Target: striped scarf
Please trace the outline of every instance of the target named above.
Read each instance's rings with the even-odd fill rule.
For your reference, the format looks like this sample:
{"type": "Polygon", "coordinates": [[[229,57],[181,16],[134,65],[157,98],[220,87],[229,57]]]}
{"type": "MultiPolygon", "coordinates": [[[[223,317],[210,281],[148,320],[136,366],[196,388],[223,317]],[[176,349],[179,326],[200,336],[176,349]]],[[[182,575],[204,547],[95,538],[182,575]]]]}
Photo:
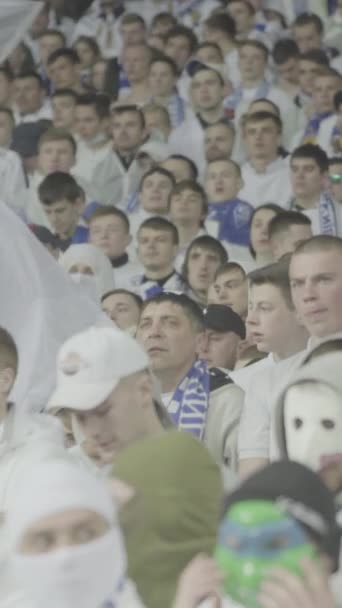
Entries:
{"type": "MultiPolygon", "coordinates": [[[[236,109],[243,99],[243,94],[244,90],[241,85],[234,90],[232,94],[225,98],[223,105],[226,114],[230,119],[234,119],[236,109]]],[[[257,89],[253,99],[253,101],[263,98],[267,98],[270,88],[270,84],[266,80],[262,81],[257,89]]]]}
{"type": "Polygon", "coordinates": [[[330,117],[332,114],[332,112],[327,112],[323,113],[317,113],[312,116],[308,122],[306,126],[304,134],[301,142],[302,144],[311,143],[316,143],[317,135],[322,121],[326,118],[330,117]]]}
{"type": "MultiPolygon", "coordinates": [[[[334,201],[332,199],[329,193],[325,191],[321,194],[318,211],[319,211],[320,234],[324,235],[333,236],[338,236],[338,230],[336,214],[334,201]]],[[[290,209],[296,208],[296,203],[294,198],[290,203],[290,209]]],[[[297,207],[300,212],[306,212],[301,208],[297,207]]]]}

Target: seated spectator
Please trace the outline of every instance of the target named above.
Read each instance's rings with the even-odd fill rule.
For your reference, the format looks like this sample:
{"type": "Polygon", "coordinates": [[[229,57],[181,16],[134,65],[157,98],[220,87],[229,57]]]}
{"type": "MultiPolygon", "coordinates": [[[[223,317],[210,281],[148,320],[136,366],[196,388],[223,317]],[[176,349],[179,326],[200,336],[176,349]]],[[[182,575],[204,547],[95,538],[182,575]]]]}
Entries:
{"type": "Polygon", "coordinates": [[[52,85],[54,91],[60,89],[71,89],[78,93],[85,92],[81,80],[81,70],[79,57],[74,49],[62,48],[55,51],[48,57],[48,70],[52,85]]]}
{"type": "Polygon", "coordinates": [[[313,235],[322,234],[336,236],[342,235],[342,210],[339,205],[335,203],[326,189],[329,165],[326,153],[318,146],[314,144],[306,144],[295,149],[291,156],[290,165],[291,169],[290,174],[294,197],[289,203],[289,208],[303,213],[311,220],[313,235]]]}
{"type": "Polygon", "coordinates": [[[170,118],[172,128],[178,127],[186,118],[187,107],[185,102],[177,92],[178,68],[174,61],[166,55],[155,58],[151,61],[149,71],[149,88],[151,92],[151,98],[152,102],[166,107],[170,118]]]}
{"type": "Polygon", "coordinates": [[[311,221],[308,217],[301,213],[296,211],[285,211],[273,217],[268,225],[269,239],[273,261],[279,261],[285,254],[292,253],[300,243],[312,237],[311,221]]]}
{"type": "Polygon", "coordinates": [[[323,51],[319,49],[314,49],[312,50],[301,54],[299,58],[299,90],[298,94],[295,98],[295,104],[304,111],[307,120],[312,112],[312,106],[311,99],[316,76],[323,72],[330,66],[327,58],[323,51]]]}
{"type": "Polygon", "coordinates": [[[169,196],[175,184],[172,174],[167,170],[160,167],[155,167],[149,171],[142,177],[139,188],[139,205],[136,210],[130,214],[130,220],[132,236],[135,238],[138,230],[143,221],[150,217],[158,215],[167,217],[169,208],[169,196]]]}
{"type": "Polygon", "coordinates": [[[246,329],[243,321],[232,309],[225,305],[221,304],[210,304],[204,311],[204,322],[205,330],[204,343],[201,347],[199,353],[201,358],[207,362],[208,367],[222,368],[228,371],[234,369],[238,358],[239,346],[246,336],[246,329]]]}
{"type": "Polygon", "coordinates": [[[272,113],[264,111],[246,115],[242,127],[242,132],[248,160],[242,167],[242,179],[245,184],[239,194],[240,198],[257,207],[271,200],[276,200],[280,206],[285,206],[290,199],[292,191],[290,186],[288,161],[280,156],[279,149],[281,143],[282,123],[279,117],[272,113]]]}
{"type": "Polygon", "coordinates": [[[334,157],[329,160],[329,189],[335,202],[340,205],[342,202],[342,157],[334,157]]]}
{"type": "Polygon", "coordinates": [[[81,225],[81,218],[84,211],[85,203],[84,193],[73,177],[69,173],[55,172],[47,176],[40,184],[38,190],[38,195],[44,211],[56,237],[58,249],[65,251],[71,244],[84,243],[88,241],[88,229],[83,225],[81,225]]]}
{"type": "Polygon", "coordinates": [[[70,276],[73,281],[81,287],[88,296],[99,304],[103,295],[114,288],[114,282],[112,270],[109,262],[107,258],[101,250],[94,246],[89,244],[73,244],[62,255],[59,259],[59,263],[70,276]]]}
{"type": "Polygon", "coordinates": [[[222,120],[215,123],[217,124],[209,125],[205,128],[204,141],[206,162],[208,163],[217,160],[225,159],[229,160],[232,156],[235,138],[235,130],[233,124],[226,120],[222,120]]]}
{"type": "Polygon", "coordinates": [[[322,121],[320,125],[316,140],[317,144],[326,152],[329,157],[341,154],[342,150],[342,83],[340,89],[335,95],[333,100],[334,106],[334,113],[328,118],[322,121]]]}
{"type": "MultiPolygon", "coordinates": [[[[177,24],[166,33],[165,38],[165,53],[174,60],[181,75],[190,58],[196,50],[197,44],[197,39],[196,35],[191,28],[177,24]]],[[[180,93],[182,96],[182,89],[180,93]]]]}
{"type": "MultiPolygon", "coordinates": [[[[210,15],[203,25],[203,39],[208,42],[215,43],[218,45],[227,69],[227,76],[234,86],[238,85],[240,80],[238,66],[238,50],[236,38],[236,34],[237,26],[236,21],[231,14],[222,12],[223,13],[218,12],[218,13],[210,15]]],[[[221,63],[217,59],[214,63],[221,63]]]]}
{"type": "Polygon", "coordinates": [[[208,163],[205,181],[206,194],[209,202],[208,213],[205,224],[208,233],[217,238],[227,248],[230,259],[242,259],[248,257],[249,231],[253,208],[250,204],[240,199],[238,195],[243,186],[240,168],[234,161],[222,158],[208,163]]]}
{"type": "Polygon", "coordinates": [[[41,33],[38,39],[39,56],[38,71],[44,83],[47,92],[51,93],[51,82],[49,76],[48,59],[53,52],[66,47],[66,39],[64,33],[56,29],[48,29],[41,33]]]}
{"type": "Polygon", "coordinates": [[[219,45],[213,42],[201,42],[197,47],[196,53],[194,54],[194,58],[203,63],[219,64],[223,64],[223,56],[219,45]]]}
{"type": "Polygon", "coordinates": [[[255,267],[261,267],[272,262],[272,251],[269,236],[269,222],[275,217],[281,214],[283,210],[277,205],[270,203],[268,203],[256,209],[253,215],[250,226],[250,251],[255,261],[255,267]]]}
{"type": "Polygon", "coordinates": [[[111,145],[108,132],[110,117],[109,107],[110,103],[109,98],[100,95],[94,96],[90,95],[78,96],[75,109],[75,123],[74,130],[78,137],[76,163],[74,169],[75,173],[87,180],[91,181],[96,171],[98,164],[105,160],[111,149],[111,145]]]}
{"type": "Polygon", "coordinates": [[[103,295],[101,302],[102,309],[117,326],[122,330],[127,332],[133,336],[135,335],[139,321],[141,313],[143,301],[138,295],[130,291],[123,289],[115,289],[103,295]]]}
{"type": "Polygon", "coordinates": [[[205,306],[207,302],[208,292],[211,285],[214,281],[215,274],[219,267],[228,262],[228,256],[226,251],[222,244],[216,239],[208,235],[204,235],[194,239],[187,250],[182,270],[182,275],[189,285],[193,293],[195,298],[201,305],[205,306]]]}
{"type": "Polygon", "coordinates": [[[46,94],[43,82],[38,73],[34,72],[28,72],[17,76],[14,81],[14,90],[13,94],[15,123],[19,124],[23,122],[32,122],[44,119],[52,119],[52,112],[50,104],[46,99],[46,94]]]}
{"type": "Polygon", "coordinates": [[[152,139],[159,140],[163,142],[168,142],[172,129],[172,127],[169,113],[166,107],[162,105],[151,102],[143,106],[142,110],[145,120],[147,134],[152,139]]]}
{"type": "Polygon", "coordinates": [[[143,267],[143,273],[133,277],[131,289],[141,296],[143,300],[149,299],[155,295],[164,291],[175,291],[179,292],[190,293],[190,290],[180,274],[176,271],[174,266],[178,248],[178,233],[176,227],[169,221],[161,217],[151,217],[143,222],[138,230],[137,239],[137,245],[138,259],[143,267]]]}
{"type": "Polygon", "coordinates": [[[75,128],[75,114],[77,98],[77,94],[71,89],[59,89],[52,94],[51,99],[52,108],[53,114],[52,119],[54,128],[64,129],[72,133],[75,128]]]}
{"type": "Polygon", "coordinates": [[[131,279],[141,271],[141,265],[130,261],[129,256],[127,252],[132,239],[130,232],[130,224],[126,215],[120,210],[114,207],[99,207],[88,217],[87,221],[89,228],[89,242],[93,245],[101,249],[109,259],[113,269],[114,279],[116,288],[123,288],[130,289],[131,283],[131,279]]]}
{"type": "Polygon", "coordinates": [[[137,337],[150,357],[151,366],[161,385],[163,403],[176,427],[192,434],[206,445],[217,463],[233,471],[235,467],[236,432],[241,410],[241,390],[231,382],[225,373],[219,370],[213,370],[213,375],[209,374],[207,364],[198,357],[204,329],[202,312],[196,303],[183,294],[165,293],[156,296],[144,304],[137,334],[137,337]]]}
{"type": "Polygon", "coordinates": [[[244,320],[247,316],[248,302],[248,287],[247,276],[242,266],[234,262],[228,262],[220,267],[216,273],[214,281],[209,290],[208,295],[208,304],[218,304],[228,306],[244,320]]]}
{"type": "Polygon", "coordinates": [[[269,42],[267,36],[261,31],[256,26],[255,14],[256,12],[254,5],[246,0],[229,0],[227,4],[227,12],[234,19],[236,30],[236,38],[239,42],[247,40],[258,41],[268,44],[269,42]]]}

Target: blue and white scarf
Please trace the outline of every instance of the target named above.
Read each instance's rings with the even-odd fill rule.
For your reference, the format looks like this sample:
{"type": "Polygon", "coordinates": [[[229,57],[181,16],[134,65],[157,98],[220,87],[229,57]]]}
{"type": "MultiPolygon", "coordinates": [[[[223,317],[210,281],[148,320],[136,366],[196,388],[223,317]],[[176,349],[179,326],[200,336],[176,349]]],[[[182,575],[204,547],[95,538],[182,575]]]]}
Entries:
{"type": "Polygon", "coordinates": [[[326,118],[330,117],[332,114],[332,112],[327,112],[323,113],[317,113],[312,116],[309,120],[306,126],[303,137],[301,142],[302,144],[309,143],[316,143],[317,135],[322,121],[326,118]]]}
{"type": "Polygon", "coordinates": [[[175,271],[165,283],[161,286],[157,281],[149,280],[145,281],[143,276],[138,279],[138,285],[140,285],[140,294],[144,301],[148,300],[161,293],[168,291],[186,293],[189,291],[189,288],[179,273],[175,271]]]}
{"type": "Polygon", "coordinates": [[[185,105],[183,100],[176,91],[171,97],[168,104],[168,111],[170,118],[172,129],[178,127],[185,119],[185,105]]]}
{"type": "Polygon", "coordinates": [[[251,218],[253,214],[253,209],[250,204],[237,198],[225,202],[215,203],[209,203],[208,208],[208,214],[207,219],[211,221],[217,221],[219,225],[217,238],[221,241],[225,241],[234,244],[245,246],[249,246],[249,233],[251,218]]]}
{"type": "MultiPolygon", "coordinates": [[[[334,201],[331,198],[329,193],[325,191],[321,195],[318,207],[319,217],[320,230],[320,234],[324,235],[333,236],[338,236],[338,231],[337,220],[334,201]]],[[[290,209],[296,208],[296,202],[294,198],[290,203],[290,209]]],[[[306,211],[298,207],[297,208],[301,213],[306,211]]]]}
{"type": "Polygon", "coordinates": [[[332,130],[331,134],[330,143],[331,147],[333,148],[334,152],[336,155],[340,155],[342,151],[341,149],[339,150],[336,149],[334,144],[334,140],[336,137],[340,137],[342,136],[342,132],[340,128],[336,124],[332,130]]]}
{"type": "Polygon", "coordinates": [[[194,14],[198,14],[198,10],[203,3],[203,0],[188,0],[188,2],[183,2],[180,4],[175,1],[174,12],[176,18],[181,20],[183,18],[188,15],[193,16],[194,14]]]}
{"type": "MultiPolygon", "coordinates": [[[[242,86],[239,86],[234,89],[233,93],[224,99],[223,106],[226,114],[230,119],[234,119],[236,109],[243,99],[243,94],[244,90],[242,86]]],[[[263,98],[267,98],[270,90],[270,84],[264,79],[260,84],[256,91],[254,96],[253,101],[263,98]]]]}
{"type": "Polygon", "coordinates": [[[184,378],[178,386],[168,407],[168,412],[174,424],[177,428],[192,434],[199,440],[203,440],[204,436],[209,405],[210,385],[210,377],[205,360],[198,359],[190,369],[184,378]]]}

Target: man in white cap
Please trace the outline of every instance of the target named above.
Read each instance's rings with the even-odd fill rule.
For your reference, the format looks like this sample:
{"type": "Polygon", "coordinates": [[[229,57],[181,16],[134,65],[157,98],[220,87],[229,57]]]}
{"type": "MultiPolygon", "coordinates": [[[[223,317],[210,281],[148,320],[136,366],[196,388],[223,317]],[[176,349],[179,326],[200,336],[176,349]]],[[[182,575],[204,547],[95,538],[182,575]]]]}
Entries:
{"type": "Polygon", "coordinates": [[[142,438],[160,433],[171,424],[163,408],[154,397],[155,384],[149,368],[149,361],[145,352],[134,339],[125,333],[111,328],[93,327],[69,339],[60,350],[57,361],[57,386],[47,405],[47,411],[62,411],[71,413],[71,422],[76,445],[71,451],[75,456],[92,468],[111,463],[118,453],[132,443],[142,438]]]}

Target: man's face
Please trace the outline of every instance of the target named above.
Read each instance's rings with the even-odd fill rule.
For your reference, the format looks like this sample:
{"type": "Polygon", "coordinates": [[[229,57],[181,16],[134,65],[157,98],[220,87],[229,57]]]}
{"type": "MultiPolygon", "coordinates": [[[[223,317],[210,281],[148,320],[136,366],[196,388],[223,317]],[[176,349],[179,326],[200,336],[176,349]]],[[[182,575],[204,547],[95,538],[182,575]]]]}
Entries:
{"type": "Polygon", "coordinates": [[[247,32],[251,29],[253,22],[253,16],[248,9],[245,2],[235,2],[227,6],[227,11],[230,16],[234,19],[236,26],[237,33],[240,34],[247,32]]]}
{"type": "Polygon", "coordinates": [[[276,65],[276,70],[280,77],[286,82],[290,84],[297,85],[299,82],[299,60],[293,57],[289,59],[280,65],[276,65]]]}
{"type": "Polygon", "coordinates": [[[264,54],[262,51],[251,46],[245,46],[240,49],[239,54],[239,66],[241,74],[242,80],[260,80],[264,78],[266,66],[266,59],[264,54]]]}
{"type": "Polygon", "coordinates": [[[232,129],[224,125],[215,125],[208,127],[205,131],[205,153],[207,162],[223,158],[230,158],[231,156],[234,143],[234,134],[232,129]]]}
{"type": "Polygon", "coordinates": [[[204,216],[203,205],[201,194],[189,188],[187,188],[171,196],[169,212],[171,221],[181,224],[192,225],[196,225],[200,226],[200,223],[204,216]]]}
{"type": "Polygon", "coordinates": [[[138,256],[139,260],[147,270],[159,271],[164,269],[168,271],[173,262],[177,252],[177,248],[173,241],[171,233],[163,230],[156,230],[151,228],[143,227],[138,231],[138,256]]]}
{"type": "Polygon", "coordinates": [[[117,293],[109,296],[102,301],[102,309],[119,328],[124,331],[133,327],[137,326],[140,318],[140,310],[134,298],[127,293],[117,293]]]}
{"type": "Polygon", "coordinates": [[[65,199],[63,199],[48,206],[43,205],[44,211],[55,233],[63,238],[68,235],[72,236],[79,220],[82,206],[81,202],[76,203],[71,203],[65,199]]]}
{"type": "Polygon", "coordinates": [[[144,431],[144,406],[151,402],[152,398],[151,392],[147,391],[145,385],[143,391],[144,374],[135,374],[120,381],[116,387],[105,401],[96,408],[87,412],[72,412],[87,443],[98,449],[107,457],[109,462],[123,450],[143,435],[144,431]]]}
{"type": "Polygon", "coordinates": [[[43,143],[40,147],[38,158],[38,166],[41,173],[45,176],[58,171],[69,173],[75,162],[75,154],[70,142],[66,140],[59,141],[51,141],[43,143]]]}
{"type": "Polygon", "coordinates": [[[321,35],[317,30],[314,24],[306,24],[308,25],[296,26],[293,29],[293,33],[294,39],[298,46],[301,53],[305,53],[311,50],[321,48],[321,35]]]}
{"type": "Polygon", "coordinates": [[[337,163],[330,165],[329,170],[329,188],[333,196],[335,201],[342,204],[342,161],[337,163]]]}
{"type": "Polygon", "coordinates": [[[244,140],[247,148],[247,152],[250,159],[256,159],[260,158],[272,160],[277,157],[277,151],[280,144],[280,134],[276,124],[270,119],[266,119],[261,121],[247,123],[244,129],[244,140]]]}
{"type": "Polygon", "coordinates": [[[164,112],[162,106],[151,109],[143,108],[143,111],[145,119],[146,131],[149,135],[155,136],[155,131],[159,132],[164,135],[165,141],[167,141],[170,135],[171,131],[171,125],[169,120],[167,116],[164,112]]]}
{"type": "Polygon", "coordinates": [[[184,36],[180,35],[169,39],[166,44],[165,49],[165,53],[174,60],[180,70],[184,70],[183,69],[190,57],[191,52],[189,40],[184,36]]]}
{"type": "Polygon", "coordinates": [[[121,24],[120,29],[121,35],[123,42],[124,47],[131,44],[138,44],[144,42],[146,34],[145,28],[142,23],[121,24]]]}
{"type": "Polygon", "coordinates": [[[337,92],[341,89],[342,85],[341,79],[335,76],[330,75],[322,76],[322,75],[317,77],[313,87],[313,102],[315,110],[320,113],[331,112],[334,110],[334,97],[337,92]]]}
{"type": "Polygon", "coordinates": [[[326,251],[302,253],[293,256],[291,261],[289,274],[293,301],[299,317],[308,331],[313,336],[324,337],[342,331],[342,256],[340,251],[326,251]]]}
{"type": "Polygon", "coordinates": [[[53,84],[55,89],[70,88],[72,89],[79,84],[79,71],[78,66],[73,64],[68,58],[64,57],[60,57],[49,66],[49,75],[53,84]]]}
{"type": "Polygon", "coordinates": [[[233,199],[235,198],[242,187],[242,181],[236,167],[228,161],[217,160],[219,161],[212,162],[208,167],[206,175],[205,187],[209,202],[222,202],[233,199]]]}
{"type": "Polygon", "coordinates": [[[176,78],[173,72],[171,67],[166,63],[162,62],[154,62],[150,68],[149,79],[149,83],[151,90],[152,95],[155,96],[167,97],[171,95],[174,89],[176,82],[176,78]]]}
{"type": "Polygon", "coordinates": [[[291,169],[290,174],[293,193],[296,197],[313,198],[319,198],[326,182],[326,175],[317,164],[314,159],[308,158],[292,158],[290,165],[291,169]]]}
{"type": "Polygon", "coordinates": [[[311,226],[298,224],[290,226],[287,231],[281,234],[277,235],[270,239],[271,250],[273,259],[277,262],[283,255],[294,252],[298,245],[307,240],[313,236],[311,226]]]}
{"type": "Polygon", "coordinates": [[[269,224],[271,220],[275,215],[274,211],[270,209],[260,209],[254,215],[252,220],[250,232],[250,236],[251,244],[253,248],[257,255],[266,255],[270,252],[270,248],[268,228],[269,224]]]}
{"type": "Polygon", "coordinates": [[[208,367],[217,367],[227,369],[234,369],[236,363],[238,346],[240,342],[239,336],[233,332],[219,332],[211,330],[206,330],[204,337],[203,344],[199,354],[201,358],[205,359],[207,361],[208,367]]]}
{"type": "Polygon", "coordinates": [[[190,367],[195,359],[198,348],[198,337],[190,320],[179,305],[172,302],[152,303],[147,305],[142,313],[138,328],[137,337],[138,341],[143,345],[150,359],[153,371],[158,375],[159,372],[181,368],[187,365],[190,367]]]}
{"type": "Polygon", "coordinates": [[[213,284],[213,287],[210,291],[208,302],[208,304],[223,304],[229,306],[238,314],[243,318],[246,316],[248,305],[248,284],[246,279],[239,270],[231,270],[217,277],[213,284]]]}
{"type": "Polygon", "coordinates": [[[13,122],[9,115],[5,112],[0,112],[0,146],[6,148],[10,145],[12,139],[13,127],[14,127],[13,122]]]}
{"type": "Polygon", "coordinates": [[[144,179],[140,196],[140,203],[143,209],[152,213],[159,213],[166,214],[168,210],[168,202],[170,194],[172,190],[173,184],[170,178],[160,173],[156,172],[148,176],[144,179]]]}
{"type": "Polygon", "coordinates": [[[125,112],[118,114],[114,114],[112,121],[112,135],[115,149],[120,151],[129,153],[134,151],[142,144],[145,134],[140,115],[136,112],[125,112]]]}
{"type": "Polygon", "coordinates": [[[123,255],[131,240],[131,238],[121,218],[113,215],[94,218],[90,223],[89,230],[89,242],[102,250],[109,258],[114,259],[123,255]]]}
{"type": "Polygon", "coordinates": [[[211,284],[213,283],[216,272],[221,265],[221,261],[218,253],[201,247],[193,246],[188,256],[188,281],[191,288],[196,292],[206,294],[211,284]]]}
{"type": "Polygon", "coordinates": [[[36,112],[40,109],[44,99],[44,92],[36,78],[27,77],[29,78],[18,78],[14,84],[14,101],[22,115],[29,114],[36,112]]]}
{"type": "Polygon", "coordinates": [[[128,79],[131,83],[140,82],[144,81],[148,76],[150,63],[150,54],[148,50],[142,46],[134,46],[125,48],[123,55],[123,67],[128,79]]]}
{"type": "MultiPolygon", "coordinates": [[[[210,64],[222,64],[222,58],[221,54],[219,50],[213,46],[208,45],[198,49],[194,57],[199,61],[210,64]]],[[[217,43],[217,37],[215,41],[217,43]]]]}
{"type": "Polygon", "coordinates": [[[50,34],[46,34],[40,38],[39,43],[39,55],[44,68],[46,68],[49,56],[55,51],[64,47],[62,38],[58,35],[50,34]]]}
{"type": "Polygon", "coordinates": [[[193,179],[192,171],[188,162],[181,159],[176,159],[170,158],[160,164],[162,167],[170,172],[174,177],[177,184],[184,180],[193,179]]]}
{"type": "Polygon", "coordinates": [[[75,115],[75,129],[79,136],[85,141],[90,141],[99,134],[102,130],[102,122],[97,113],[94,107],[90,106],[84,106],[80,105],[76,106],[75,115]]]}
{"type": "Polygon", "coordinates": [[[312,93],[317,75],[319,74],[321,69],[318,64],[308,60],[300,59],[299,62],[299,82],[301,90],[308,94],[312,94],[312,93]]]}
{"type": "Polygon", "coordinates": [[[222,103],[224,95],[224,87],[218,75],[212,70],[206,70],[202,69],[193,76],[191,83],[191,92],[193,104],[198,111],[206,111],[215,109],[222,103]]]}
{"type": "Polygon", "coordinates": [[[249,300],[247,320],[247,326],[249,334],[260,352],[272,352],[276,353],[280,350],[283,349],[289,338],[293,333],[294,328],[295,312],[289,308],[279,288],[270,284],[251,286],[249,290],[249,300]]]}
{"type": "Polygon", "coordinates": [[[76,103],[74,98],[70,96],[65,95],[61,96],[57,95],[52,98],[53,119],[53,123],[56,128],[63,128],[68,130],[74,128],[75,121],[75,117],[76,103]]]}
{"type": "Polygon", "coordinates": [[[107,62],[104,60],[99,60],[93,65],[92,74],[92,79],[91,77],[92,85],[96,91],[103,91],[104,87],[107,68],[107,62]]]}

